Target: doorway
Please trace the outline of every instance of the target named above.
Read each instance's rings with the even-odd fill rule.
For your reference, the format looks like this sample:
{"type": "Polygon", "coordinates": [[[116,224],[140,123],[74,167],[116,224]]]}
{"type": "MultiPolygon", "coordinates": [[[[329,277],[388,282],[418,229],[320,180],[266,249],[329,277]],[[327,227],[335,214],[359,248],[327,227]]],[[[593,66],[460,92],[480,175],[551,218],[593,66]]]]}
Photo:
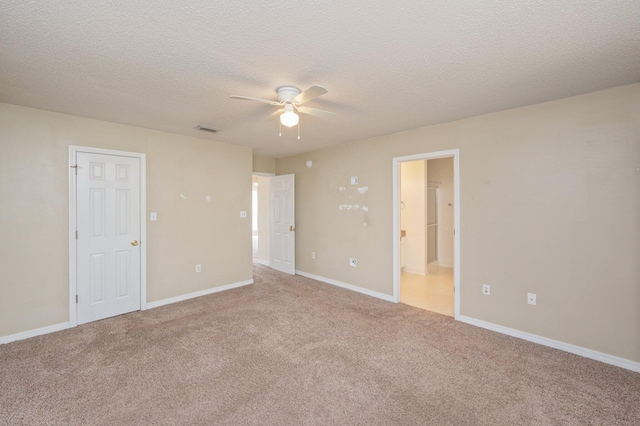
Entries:
{"type": "Polygon", "coordinates": [[[270,266],[270,208],[270,187],[272,174],[262,173],[254,173],[252,177],[252,242],[253,262],[268,266],[270,266]]]}
{"type": "Polygon", "coordinates": [[[460,221],[459,198],[459,149],[393,158],[393,185],[394,221],[393,225],[394,269],[394,301],[405,303],[421,308],[458,318],[460,302],[460,274],[459,225],[460,221]]]}
{"type": "Polygon", "coordinates": [[[69,205],[69,324],[73,326],[146,308],[146,186],[145,182],[146,154],[74,146],[70,146],[69,205]]]}
{"type": "Polygon", "coordinates": [[[282,272],[295,275],[295,178],[293,174],[277,176],[273,174],[254,172],[252,178],[252,230],[253,262],[265,265],[282,272]]]}
{"type": "Polygon", "coordinates": [[[279,175],[272,178],[270,188],[271,192],[270,201],[270,221],[271,225],[270,240],[270,267],[277,270],[291,275],[295,275],[295,174],[288,174],[286,175],[279,175]]]}

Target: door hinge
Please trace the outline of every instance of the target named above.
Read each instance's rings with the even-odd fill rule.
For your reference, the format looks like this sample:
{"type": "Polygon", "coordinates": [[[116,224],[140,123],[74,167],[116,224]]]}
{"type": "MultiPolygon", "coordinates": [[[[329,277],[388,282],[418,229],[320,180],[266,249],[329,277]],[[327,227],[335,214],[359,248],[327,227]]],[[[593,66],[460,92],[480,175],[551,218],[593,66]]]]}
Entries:
{"type": "Polygon", "coordinates": [[[78,165],[74,165],[69,167],[75,169],[75,175],[77,175],[78,171],[78,165]]]}
{"type": "Polygon", "coordinates": [[[78,231],[75,231],[75,237],[77,241],[78,238],[78,231]]]}
{"type": "Polygon", "coordinates": [[[76,295],[76,305],[78,302],[78,295],[76,295]]]}

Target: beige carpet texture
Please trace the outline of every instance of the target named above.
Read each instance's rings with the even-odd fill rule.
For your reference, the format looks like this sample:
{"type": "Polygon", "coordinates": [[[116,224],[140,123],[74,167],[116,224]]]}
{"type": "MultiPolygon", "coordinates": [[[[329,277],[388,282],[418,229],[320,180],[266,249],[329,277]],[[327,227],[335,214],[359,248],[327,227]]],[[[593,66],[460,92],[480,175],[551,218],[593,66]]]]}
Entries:
{"type": "Polygon", "coordinates": [[[404,305],[390,303],[299,276],[288,276],[259,265],[254,267],[255,284],[141,312],[124,315],[33,338],[0,346],[0,425],[444,425],[640,425],[640,374],[459,322],[448,317],[404,305]]]}

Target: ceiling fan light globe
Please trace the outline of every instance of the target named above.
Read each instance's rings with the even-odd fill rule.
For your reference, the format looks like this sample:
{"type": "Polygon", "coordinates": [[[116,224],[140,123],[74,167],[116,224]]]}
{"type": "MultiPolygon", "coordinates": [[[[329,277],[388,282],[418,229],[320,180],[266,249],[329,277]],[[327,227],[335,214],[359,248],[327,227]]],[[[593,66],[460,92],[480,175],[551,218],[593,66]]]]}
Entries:
{"type": "Polygon", "coordinates": [[[284,111],[280,116],[280,120],[281,124],[287,127],[292,127],[297,125],[299,121],[299,117],[295,112],[291,111],[284,111]]]}

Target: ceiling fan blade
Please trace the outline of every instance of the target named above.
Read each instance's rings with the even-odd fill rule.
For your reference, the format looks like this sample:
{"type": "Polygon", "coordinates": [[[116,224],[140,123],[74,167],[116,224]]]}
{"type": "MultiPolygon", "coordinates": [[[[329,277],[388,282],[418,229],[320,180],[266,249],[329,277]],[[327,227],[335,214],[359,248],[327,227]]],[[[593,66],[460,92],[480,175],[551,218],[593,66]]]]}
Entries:
{"type": "Polygon", "coordinates": [[[303,106],[301,106],[297,108],[300,113],[302,113],[318,117],[325,118],[333,118],[337,115],[336,114],[331,112],[326,111],[315,108],[303,106]]]}
{"type": "Polygon", "coordinates": [[[296,104],[300,105],[305,103],[328,92],[324,87],[318,85],[314,85],[306,90],[298,94],[293,100],[296,104]]]}
{"type": "Polygon", "coordinates": [[[268,100],[256,98],[241,96],[235,95],[233,95],[229,97],[233,99],[246,100],[255,101],[265,103],[276,106],[279,106],[280,104],[279,102],[275,101],[268,100]]]}
{"type": "Polygon", "coordinates": [[[281,115],[284,111],[284,109],[279,109],[277,110],[265,118],[264,121],[271,121],[275,119],[281,115]]]}

